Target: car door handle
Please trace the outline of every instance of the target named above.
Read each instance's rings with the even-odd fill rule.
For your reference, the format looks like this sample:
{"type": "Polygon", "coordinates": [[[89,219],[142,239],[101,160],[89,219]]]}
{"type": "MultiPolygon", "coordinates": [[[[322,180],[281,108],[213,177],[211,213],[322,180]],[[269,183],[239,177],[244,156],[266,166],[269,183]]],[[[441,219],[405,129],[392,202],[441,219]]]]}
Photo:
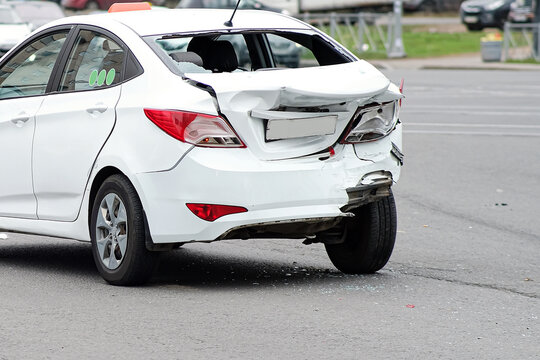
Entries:
{"type": "Polygon", "coordinates": [[[28,121],[29,121],[30,117],[28,116],[24,116],[24,115],[19,117],[11,119],[11,122],[15,124],[16,126],[21,127],[28,121]]]}
{"type": "Polygon", "coordinates": [[[95,114],[96,112],[103,113],[108,109],[108,107],[104,105],[96,105],[95,107],[89,108],[88,107],[87,112],[91,114],[95,114]]]}

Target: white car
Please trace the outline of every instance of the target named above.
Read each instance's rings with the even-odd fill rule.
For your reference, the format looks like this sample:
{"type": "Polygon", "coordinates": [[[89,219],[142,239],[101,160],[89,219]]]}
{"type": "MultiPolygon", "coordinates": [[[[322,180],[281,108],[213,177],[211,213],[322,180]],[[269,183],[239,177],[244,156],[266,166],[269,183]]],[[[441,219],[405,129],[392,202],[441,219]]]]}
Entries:
{"type": "Polygon", "coordinates": [[[305,23],[284,15],[261,11],[238,11],[230,25],[231,10],[185,10],[145,11],[141,10],[65,18],[40,28],[12,50],[0,61],[0,230],[91,241],[97,269],[108,283],[119,285],[142,283],[150,278],[157,254],[186,243],[249,238],[303,238],[305,243],[324,243],[332,263],[345,273],[371,273],[383,268],[392,253],[396,232],[396,211],[390,186],[398,180],[402,163],[402,126],[398,118],[402,95],[399,88],[367,62],[359,60],[340,44],[305,23]],[[286,69],[278,67],[272,55],[270,37],[279,37],[303,49],[302,68],[286,69]],[[240,69],[230,38],[241,36],[250,54],[250,64],[240,69]]]}
{"type": "Polygon", "coordinates": [[[6,53],[10,49],[19,42],[28,36],[31,31],[31,25],[23,21],[9,4],[0,3],[0,57],[6,53]]]}

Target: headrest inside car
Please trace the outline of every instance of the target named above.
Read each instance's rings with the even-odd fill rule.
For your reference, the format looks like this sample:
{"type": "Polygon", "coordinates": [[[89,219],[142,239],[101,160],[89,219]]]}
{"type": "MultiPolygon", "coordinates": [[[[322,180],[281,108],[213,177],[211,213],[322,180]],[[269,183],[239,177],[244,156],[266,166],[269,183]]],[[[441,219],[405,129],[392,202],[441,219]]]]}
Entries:
{"type": "Polygon", "coordinates": [[[205,68],[214,72],[232,72],[238,68],[238,59],[236,53],[232,44],[228,41],[214,41],[209,48],[204,59],[203,58],[205,68]]]}
{"type": "Polygon", "coordinates": [[[198,66],[203,67],[203,59],[199,55],[194,52],[175,52],[170,54],[171,58],[177,62],[181,63],[183,62],[188,63],[192,63],[198,66]]]}

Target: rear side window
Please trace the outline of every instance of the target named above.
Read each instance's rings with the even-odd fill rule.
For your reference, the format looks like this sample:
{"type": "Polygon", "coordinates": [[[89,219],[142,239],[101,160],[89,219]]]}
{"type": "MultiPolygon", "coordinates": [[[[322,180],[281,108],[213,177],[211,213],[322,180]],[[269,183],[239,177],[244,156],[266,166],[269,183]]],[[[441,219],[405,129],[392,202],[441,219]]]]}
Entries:
{"type": "Polygon", "coordinates": [[[0,99],[15,97],[41,95],[45,93],[48,82],[54,66],[60,52],[67,36],[67,31],[45,36],[33,42],[18,52],[4,65],[0,69],[0,99]]]}
{"type": "Polygon", "coordinates": [[[79,34],[70,55],[65,69],[64,69],[58,91],[72,91],[89,90],[112,86],[122,81],[125,58],[125,52],[121,46],[107,36],[83,29],[79,34]]]}

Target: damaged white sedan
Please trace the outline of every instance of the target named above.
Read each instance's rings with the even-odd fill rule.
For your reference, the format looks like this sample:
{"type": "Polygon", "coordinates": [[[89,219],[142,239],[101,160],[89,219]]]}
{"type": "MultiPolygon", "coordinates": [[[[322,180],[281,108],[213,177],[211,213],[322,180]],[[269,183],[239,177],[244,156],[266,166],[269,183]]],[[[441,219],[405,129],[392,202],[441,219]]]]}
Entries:
{"type": "Polygon", "coordinates": [[[0,62],[0,170],[0,229],[91,241],[96,267],[107,282],[119,285],[143,283],[151,276],[157,253],[188,243],[230,239],[271,238],[305,239],[304,243],[323,243],[333,264],[344,273],[372,273],[384,267],[392,252],[396,234],[396,210],[390,186],[398,180],[403,160],[400,115],[401,90],[371,65],[358,59],[331,38],[299,20],[279,14],[260,11],[238,11],[231,24],[229,10],[170,10],[166,11],[132,11],[66,18],[42,27],[8,53],[0,62]]]}

